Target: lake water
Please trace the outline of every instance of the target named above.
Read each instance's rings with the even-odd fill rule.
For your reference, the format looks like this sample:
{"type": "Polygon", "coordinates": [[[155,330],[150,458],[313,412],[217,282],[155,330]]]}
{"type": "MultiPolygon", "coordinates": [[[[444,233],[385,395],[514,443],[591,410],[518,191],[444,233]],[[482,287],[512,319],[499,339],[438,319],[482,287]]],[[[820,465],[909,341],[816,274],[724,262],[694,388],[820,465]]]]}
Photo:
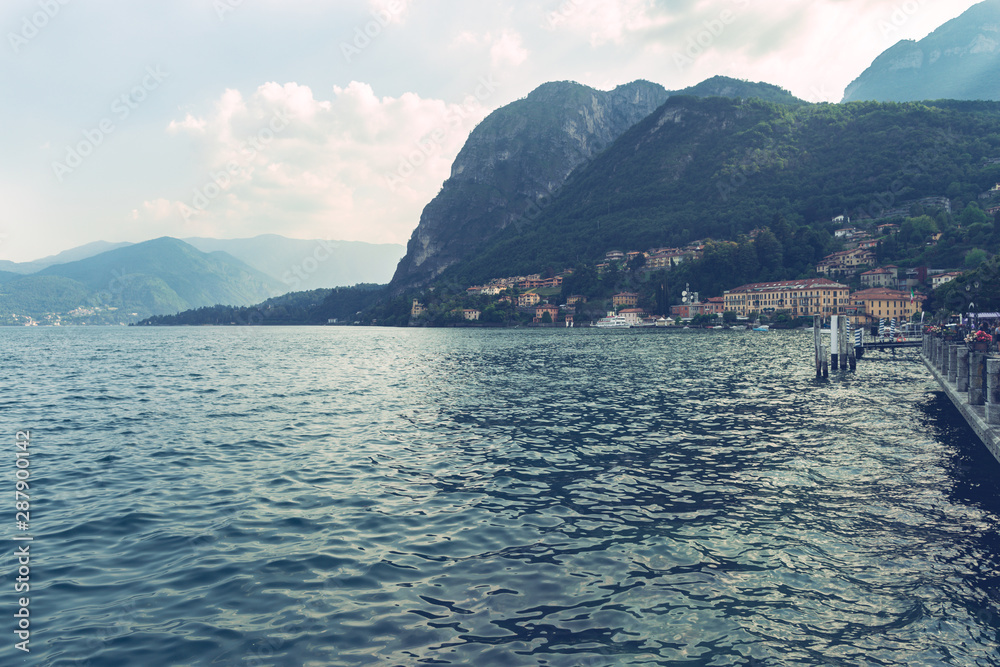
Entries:
{"type": "Polygon", "coordinates": [[[341,328],[43,329],[0,329],[0,405],[7,452],[3,608],[8,610],[0,663],[50,665],[550,665],[1000,665],[1000,468],[954,411],[913,353],[862,359],[856,374],[835,373],[827,384],[814,381],[810,333],[345,329],[341,328]],[[31,428],[31,654],[15,650],[14,435],[31,428]]]}

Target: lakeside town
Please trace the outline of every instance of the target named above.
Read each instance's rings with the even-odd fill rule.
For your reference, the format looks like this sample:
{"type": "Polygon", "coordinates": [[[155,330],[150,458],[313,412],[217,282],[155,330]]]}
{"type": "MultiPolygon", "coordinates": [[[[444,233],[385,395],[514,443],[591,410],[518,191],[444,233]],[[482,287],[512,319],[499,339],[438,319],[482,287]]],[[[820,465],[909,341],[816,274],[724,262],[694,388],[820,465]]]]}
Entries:
{"type": "MultiPolygon", "coordinates": [[[[748,323],[766,323],[779,326],[811,326],[813,316],[846,315],[855,327],[876,326],[881,319],[895,319],[901,323],[918,319],[931,292],[964,274],[964,269],[922,266],[906,268],[877,261],[877,249],[901,232],[898,222],[853,224],[845,215],[833,219],[835,239],[843,244],[843,250],[829,254],[816,264],[814,277],[736,285],[716,295],[700,295],[696,285],[686,285],[680,303],[667,304],[640,290],[623,290],[610,294],[566,292],[580,268],[567,269],[549,276],[540,274],[495,278],[483,284],[469,285],[464,292],[469,305],[450,311],[452,322],[472,326],[498,323],[497,312],[512,313],[518,323],[530,326],[608,326],[611,321],[617,327],[744,325],[748,323]]],[[[648,283],[655,274],[666,275],[687,263],[700,261],[714,240],[706,238],[681,247],[658,247],[643,251],[612,249],[598,263],[582,268],[601,277],[611,273],[633,272],[648,283]]],[[[424,299],[414,298],[410,313],[410,324],[418,326],[429,321],[429,308],[424,299]]],[[[930,198],[917,203],[922,206],[937,207],[951,213],[948,198],[930,198]]],[[[907,210],[889,211],[880,219],[905,217],[907,210]]],[[[928,247],[941,241],[941,232],[928,236],[928,247]]],[[[751,240],[770,230],[755,229],[748,235],[751,240]]],[[[1000,211],[999,205],[986,212],[992,215],[1000,211]]],[[[1000,194],[1000,183],[989,194],[1000,194]]]]}

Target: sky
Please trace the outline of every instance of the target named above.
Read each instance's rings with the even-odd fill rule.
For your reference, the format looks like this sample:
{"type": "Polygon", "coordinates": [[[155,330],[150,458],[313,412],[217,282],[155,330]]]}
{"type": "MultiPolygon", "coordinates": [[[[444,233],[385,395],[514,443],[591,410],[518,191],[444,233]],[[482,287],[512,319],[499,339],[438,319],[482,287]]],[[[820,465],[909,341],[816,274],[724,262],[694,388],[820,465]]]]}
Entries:
{"type": "Polygon", "coordinates": [[[716,75],[773,83],[806,100],[839,102],[845,89],[880,53],[902,39],[920,39],[977,3],[973,0],[520,0],[480,3],[451,0],[172,0],[158,3],[117,0],[5,0],[0,7],[0,128],[0,260],[28,261],[98,240],[139,242],[162,236],[244,238],[270,233],[293,237],[404,244],[419,221],[421,210],[439,191],[471,130],[492,111],[525,96],[545,81],[572,80],[604,90],[642,78],[676,91],[716,75]]]}

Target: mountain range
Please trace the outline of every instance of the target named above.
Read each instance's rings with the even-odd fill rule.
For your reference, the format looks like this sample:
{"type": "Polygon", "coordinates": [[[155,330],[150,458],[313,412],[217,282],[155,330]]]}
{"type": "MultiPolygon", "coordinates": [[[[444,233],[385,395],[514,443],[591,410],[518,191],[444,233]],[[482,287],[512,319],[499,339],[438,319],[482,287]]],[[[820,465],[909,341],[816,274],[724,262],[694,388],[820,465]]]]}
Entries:
{"type": "MultiPolygon", "coordinates": [[[[1000,0],[987,0],[972,7],[960,16],[948,22],[920,41],[904,40],[897,43],[878,57],[869,68],[847,87],[843,102],[868,100],[901,102],[943,99],[978,100],[1000,100],[1000,0]]],[[[889,34],[895,29],[894,24],[884,23],[883,30],[889,34]]],[[[903,12],[904,5],[894,8],[897,13],[903,12]]]]}
{"type": "Polygon", "coordinates": [[[629,129],[674,95],[756,97],[791,105],[806,104],[785,91],[773,85],[716,77],[684,91],[670,93],[660,85],[640,80],[605,92],[571,82],[546,83],[521,100],[493,112],[469,136],[438,196],[425,208],[391,283],[396,290],[425,285],[512,226],[518,231],[530,229],[534,218],[575,171],[585,166],[629,129]]]}
{"type": "Polygon", "coordinates": [[[375,244],[358,242],[292,239],[273,234],[268,234],[246,239],[233,239],[185,238],[185,242],[204,252],[225,252],[263,273],[282,282],[286,291],[303,291],[353,285],[360,283],[386,283],[390,278],[397,263],[406,251],[400,244],[375,244]]]}
{"type": "Polygon", "coordinates": [[[291,291],[303,291],[366,282],[385,282],[402,251],[402,246],[315,240],[294,240],[269,234],[251,239],[226,240],[206,239],[180,240],[166,237],[138,244],[97,242],[25,264],[6,262],[0,274],[0,323],[21,324],[32,321],[54,323],[129,323],[146,317],[219,304],[246,306],[291,291]]]}
{"type": "MultiPolygon", "coordinates": [[[[860,107],[838,114],[831,105],[810,105],[773,85],[717,77],[675,93],[641,80],[606,93],[571,83],[546,84],[522,100],[494,112],[473,131],[437,197],[425,208],[391,284],[394,293],[425,286],[442,277],[486,279],[488,272],[532,272],[591,256],[629,238],[636,243],[677,243],[714,233],[726,239],[765,223],[778,212],[793,219],[817,219],[859,206],[893,184],[896,174],[921,150],[942,130],[942,118],[959,119],[974,107],[940,105],[908,108],[860,107]],[[725,97],[736,101],[728,107],[696,104],[691,98],[725,97]],[[796,172],[835,177],[838,181],[796,181],[796,172]],[[749,193],[767,192],[755,210],[746,203],[749,193]],[[599,221],[618,215],[618,224],[601,226],[599,221]],[[838,152],[838,130],[848,134],[838,152]],[[867,182],[852,177],[861,172],[870,175],[867,182]]],[[[901,42],[884,53],[847,90],[844,100],[1000,99],[1000,0],[986,0],[919,42],[901,42]]],[[[968,153],[987,160],[1000,156],[993,144],[992,107],[977,107],[989,118],[971,123],[985,140],[968,153]]],[[[929,184],[930,173],[906,181],[905,193],[892,193],[893,199],[946,194],[951,182],[929,184]]],[[[937,153],[949,165],[941,174],[955,175],[953,150],[937,153]]],[[[985,171],[966,186],[992,177],[985,171]]],[[[962,135],[958,143],[967,145],[974,137],[962,135]]]]}
{"type": "MultiPolygon", "coordinates": [[[[744,279],[779,279],[809,274],[831,246],[834,217],[845,216],[863,225],[902,208],[907,215],[916,201],[935,197],[933,213],[952,206],[956,214],[1000,181],[1000,103],[960,102],[786,106],[759,100],[673,96],[658,110],[623,134],[619,140],[571,178],[525,230],[508,229],[441,275],[441,280],[458,285],[477,284],[503,276],[563,271],[580,263],[595,263],[609,251],[680,247],[705,238],[731,242],[769,227],[785,246],[772,272],[750,272],[744,279]]],[[[708,279],[701,287],[714,294],[741,274],[735,271],[708,279]]],[[[961,262],[961,254],[938,258],[951,265],[961,262]]]]}
{"type": "MultiPolygon", "coordinates": [[[[273,235],[232,241],[162,239],[132,246],[99,242],[27,264],[0,263],[0,318],[14,313],[89,312],[113,319],[121,312],[155,315],[223,303],[235,306],[254,304],[284,292],[363,282],[384,283],[402,254],[386,294],[401,295],[434,286],[460,290],[469,283],[512,274],[557,271],[577,263],[594,262],[608,250],[684,244],[703,237],[731,242],[773,227],[774,236],[764,238],[781,261],[749,262],[729,275],[704,276],[707,284],[738,276],[804,275],[832,244],[831,217],[875,218],[889,210],[926,211],[951,224],[941,211],[978,209],[965,217],[974,223],[932,251],[940,262],[958,262],[970,245],[991,237],[977,203],[1000,178],[1000,105],[991,102],[917,101],[946,99],[1000,100],[1000,0],[986,0],[918,42],[903,41],[886,50],[845,92],[845,105],[809,104],[774,85],[717,77],[677,92],[647,81],[636,81],[605,92],[568,81],[544,84],[524,98],[492,112],[469,136],[439,194],[426,206],[406,248],[284,239],[273,235]],[[926,209],[913,203],[929,196],[938,208],[926,209]]],[[[315,316],[347,317],[379,295],[368,286],[356,292],[344,288],[331,292],[315,316]]],[[[319,297],[312,293],[294,302],[301,310],[319,297]]]]}
{"type": "MultiPolygon", "coordinates": [[[[28,262],[14,262],[7,260],[0,260],[0,274],[27,275],[35,273],[53,265],[67,263],[89,258],[104,252],[131,245],[129,242],[113,243],[98,241],[61,252],[55,255],[28,262]]],[[[0,280],[4,280],[1,275],[0,280]]]]}

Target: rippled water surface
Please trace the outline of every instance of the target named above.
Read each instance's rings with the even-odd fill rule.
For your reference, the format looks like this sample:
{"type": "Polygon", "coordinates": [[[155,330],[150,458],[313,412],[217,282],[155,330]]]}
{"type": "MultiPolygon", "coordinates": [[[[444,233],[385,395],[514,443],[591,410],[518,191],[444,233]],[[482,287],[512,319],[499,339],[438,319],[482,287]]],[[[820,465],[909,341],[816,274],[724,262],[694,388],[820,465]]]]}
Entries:
{"type": "Polygon", "coordinates": [[[13,619],[7,615],[0,664],[103,665],[1000,665],[1000,467],[964,425],[913,354],[861,361],[858,371],[818,384],[811,375],[811,333],[314,329],[94,329],[0,329],[0,405],[7,446],[3,608],[13,611],[13,442],[16,429],[32,429],[32,653],[14,650],[13,619]]]}

